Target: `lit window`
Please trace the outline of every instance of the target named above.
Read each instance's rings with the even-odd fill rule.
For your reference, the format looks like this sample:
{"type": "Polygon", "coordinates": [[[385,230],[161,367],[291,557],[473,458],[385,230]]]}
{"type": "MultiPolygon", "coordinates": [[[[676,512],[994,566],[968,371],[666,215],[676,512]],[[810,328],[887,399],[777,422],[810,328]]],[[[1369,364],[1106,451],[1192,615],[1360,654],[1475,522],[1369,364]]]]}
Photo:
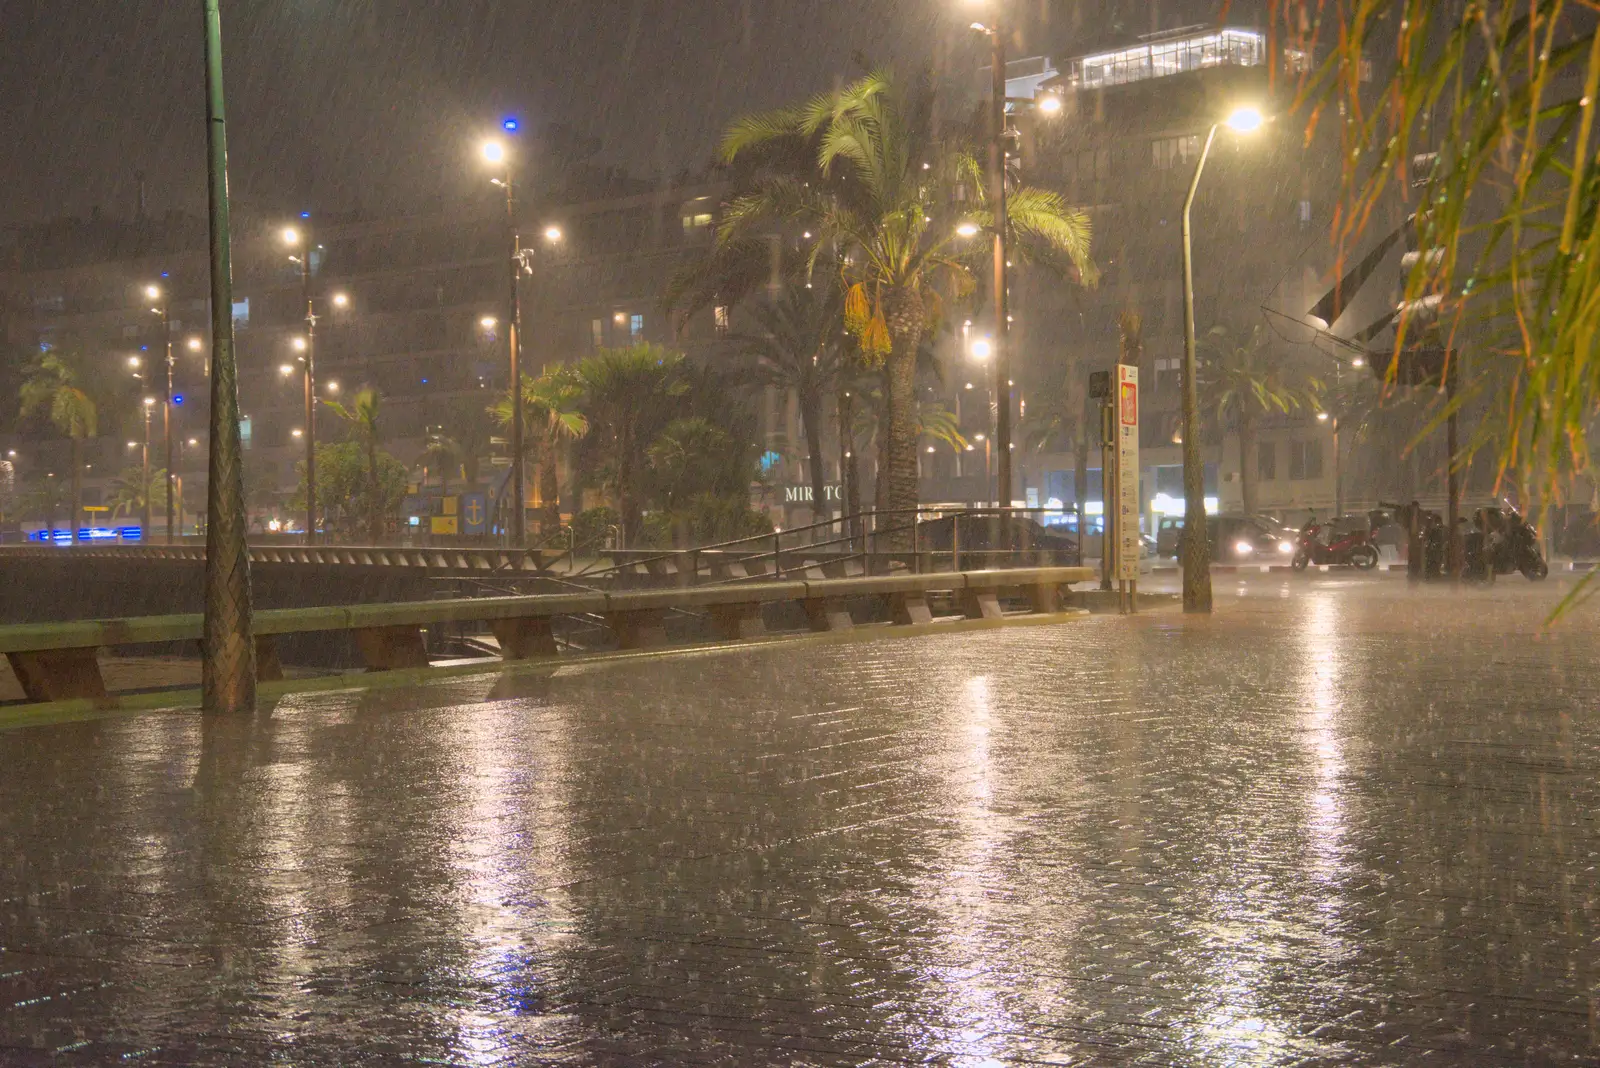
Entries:
{"type": "Polygon", "coordinates": [[[716,330],[719,335],[726,335],[730,328],[730,310],[728,306],[720,305],[714,307],[714,321],[716,330]]]}
{"type": "Polygon", "coordinates": [[[604,320],[597,318],[591,321],[591,340],[593,348],[598,349],[604,347],[604,320]]]}
{"type": "Polygon", "coordinates": [[[232,319],[235,325],[248,325],[250,317],[250,302],[248,297],[232,303],[232,319]]]}
{"type": "Polygon", "coordinates": [[[642,336],[644,328],[644,316],[641,314],[633,314],[630,318],[630,334],[632,338],[637,339],[642,336]]]}

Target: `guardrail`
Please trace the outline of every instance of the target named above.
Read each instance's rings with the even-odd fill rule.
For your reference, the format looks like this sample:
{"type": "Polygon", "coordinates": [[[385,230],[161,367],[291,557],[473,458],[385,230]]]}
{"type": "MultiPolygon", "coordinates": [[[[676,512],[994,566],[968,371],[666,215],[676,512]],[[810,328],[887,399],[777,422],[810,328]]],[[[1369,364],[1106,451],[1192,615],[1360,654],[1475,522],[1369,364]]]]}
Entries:
{"type": "MultiPolygon", "coordinates": [[[[258,676],[265,681],[283,678],[275,640],[281,635],[335,631],[352,631],[366,668],[375,671],[429,666],[422,627],[450,623],[485,623],[493,631],[505,661],[559,655],[551,620],[564,615],[602,616],[624,650],[666,645],[665,616],[669,611],[704,610],[715,636],[725,641],[764,635],[763,605],[792,601],[802,605],[811,631],[834,631],[853,626],[846,602],[866,595],[886,598],[892,624],[928,623],[933,619],[927,598],[930,593],[954,593],[967,618],[1000,618],[999,592],[1010,588],[1025,591],[1034,611],[1057,611],[1061,587],[1098,578],[1094,571],[1080,567],[1052,567],[771,582],[623,592],[590,592],[269,610],[254,615],[258,676]]],[[[0,626],[0,645],[30,702],[107,697],[97,659],[100,648],[200,640],[203,620],[200,613],[123,619],[0,626]]]]}
{"type": "MultiPolygon", "coordinates": [[[[772,549],[707,547],[676,550],[605,550],[596,558],[609,566],[574,572],[550,570],[567,556],[565,550],[308,546],[250,546],[251,566],[274,565],[366,568],[417,573],[443,578],[560,578],[588,583],[641,579],[689,585],[701,581],[726,581],[793,576],[805,578],[848,577],[877,573],[896,564],[918,572],[954,565],[956,553],[951,550],[859,551],[833,544],[772,549]]],[[[205,546],[82,545],[0,547],[0,561],[19,559],[68,559],[132,561],[201,565],[205,557],[205,546]]],[[[1060,555],[1049,549],[1011,550],[960,549],[960,562],[985,567],[1000,565],[1043,566],[1057,564],[1060,555]]]]}

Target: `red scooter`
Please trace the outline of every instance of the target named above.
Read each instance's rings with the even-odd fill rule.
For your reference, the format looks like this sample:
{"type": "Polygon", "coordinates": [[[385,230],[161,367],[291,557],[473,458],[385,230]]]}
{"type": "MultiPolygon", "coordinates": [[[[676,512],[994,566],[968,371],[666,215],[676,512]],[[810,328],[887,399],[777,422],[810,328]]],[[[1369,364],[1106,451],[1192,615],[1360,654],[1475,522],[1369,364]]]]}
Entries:
{"type": "Polygon", "coordinates": [[[1362,571],[1374,569],[1380,560],[1377,548],[1372,544],[1367,530],[1357,528],[1326,544],[1320,539],[1325,527],[1313,519],[1301,531],[1292,566],[1295,571],[1304,571],[1309,565],[1352,566],[1362,571]]]}

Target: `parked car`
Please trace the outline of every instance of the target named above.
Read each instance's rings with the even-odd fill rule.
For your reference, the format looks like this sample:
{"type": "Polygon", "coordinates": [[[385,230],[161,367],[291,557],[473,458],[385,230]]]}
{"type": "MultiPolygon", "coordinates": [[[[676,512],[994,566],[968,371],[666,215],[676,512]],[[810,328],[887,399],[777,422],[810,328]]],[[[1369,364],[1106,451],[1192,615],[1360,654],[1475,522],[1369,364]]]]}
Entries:
{"type": "MultiPolygon", "coordinates": [[[[1294,556],[1295,542],[1293,534],[1270,518],[1256,515],[1216,515],[1207,517],[1206,529],[1211,561],[1225,563],[1289,563],[1294,556]]],[[[1182,517],[1165,517],[1160,520],[1157,536],[1157,546],[1160,556],[1178,556],[1184,522],[1182,517]]]]}
{"type": "Polygon", "coordinates": [[[959,515],[924,521],[918,525],[919,543],[924,550],[950,552],[953,547],[958,520],[961,551],[991,551],[1000,547],[1014,551],[1025,549],[1046,550],[1056,554],[1056,562],[1063,565],[1074,565],[1080,562],[1079,544],[1064,532],[1045,527],[1029,517],[1012,516],[1008,521],[1009,537],[1006,544],[997,544],[995,539],[998,523],[993,515],[959,515]]]}

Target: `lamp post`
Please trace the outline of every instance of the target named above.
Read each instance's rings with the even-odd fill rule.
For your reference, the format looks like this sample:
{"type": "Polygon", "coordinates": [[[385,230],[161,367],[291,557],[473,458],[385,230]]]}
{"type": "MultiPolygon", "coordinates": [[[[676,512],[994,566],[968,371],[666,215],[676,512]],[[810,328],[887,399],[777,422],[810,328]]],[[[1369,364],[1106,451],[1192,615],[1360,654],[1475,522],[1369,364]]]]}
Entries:
{"type": "MultiPolygon", "coordinates": [[[[520,311],[519,274],[523,267],[516,213],[513,170],[510,153],[502,141],[494,140],[483,145],[483,157],[491,164],[504,165],[503,177],[492,179],[504,189],[509,250],[509,271],[507,335],[508,341],[508,384],[511,402],[511,424],[510,431],[511,469],[508,486],[511,512],[507,533],[511,545],[517,548],[525,547],[523,403],[520,381],[520,311]]],[[[505,126],[509,133],[516,130],[515,120],[507,120],[505,126]]]]}
{"type": "MultiPolygon", "coordinates": [[[[503,166],[503,176],[491,179],[492,183],[503,188],[505,196],[509,254],[509,315],[507,320],[508,370],[511,407],[511,472],[508,485],[511,513],[508,536],[512,545],[520,549],[526,545],[525,524],[524,403],[520,386],[521,372],[521,334],[519,277],[523,273],[531,273],[532,248],[524,250],[521,246],[517,219],[513,167],[511,152],[504,142],[491,139],[482,146],[483,158],[491,164],[503,166]]],[[[552,224],[544,227],[543,236],[547,244],[554,245],[564,240],[561,228],[552,224]]],[[[508,118],[502,124],[507,133],[515,133],[519,127],[517,120],[508,118]]]]}
{"type": "Polygon", "coordinates": [[[212,324],[212,358],[202,675],[202,707],[205,712],[254,712],[256,705],[256,660],[252,629],[252,606],[242,471],[242,448],[233,329],[229,195],[219,0],[202,0],[206,67],[210,288],[212,324]]]}
{"type": "Polygon", "coordinates": [[[152,411],[155,403],[155,397],[143,397],[144,436],[142,451],[142,487],[141,538],[148,538],[151,518],[149,497],[151,482],[149,459],[151,422],[152,411]]]}
{"type": "Polygon", "coordinates": [[[993,390],[998,402],[995,421],[997,454],[995,478],[997,502],[1003,517],[1011,505],[1012,491],[1010,448],[1011,430],[1009,321],[1007,283],[1007,213],[1005,179],[1006,103],[1006,57],[1005,34],[1000,2],[995,2],[990,24],[973,23],[972,28],[987,35],[991,44],[990,135],[988,169],[993,227],[992,283],[995,320],[992,342],[993,362],[993,390]]]}
{"type": "Polygon", "coordinates": [[[173,426],[174,365],[168,300],[159,286],[153,284],[146,287],[146,296],[159,304],[151,309],[161,319],[166,373],[166,386],[163,417],[166,499],[165,513],[166,531],[165,537],[168,545],[174,542],[173,491],[173,426]]]}
{"type": "MultiPolygon", "coordinates": [[[[985,487],[987,492],[994,495],[992,499],[1000,506],[1004,506],[1003,500],[998,494],[996,477],[992,462],[991,442],[998,436],[998,417],[995,405],[995,391],[992,383],[986,383],[985,429],[990,433],[975,436],[976,440],[984,440],[985,466],[985,487]]],[[[992,342],[987,338],[980,337],[973,340],[969,347],[970,357],[981,364],[987,363],[994,358],[995,350],[992,342]]]]}
{"type": "MultiPolygon", "coordinates": [[[[317,537],[316,507],[315,400],[315,330],[317,319],[312,291],[310,262],[314,245],[304,227],[286,227],[282,234],[285,245],[299,250],[297,255],[291,255],[289,259],[300,267],[303,302],[305,306],[305,332],[295,340],[303,361],[304,459],[306,474],[306,505],[305,540],[308,545],[315,544],[317,537]]],[[[336,307],[344,307],[349,300],[343,293],[333,294],[332,301],[336,307]]]]}
{"type": "MultiPolygon", "coordinates": [[[[1184,612],[1211,613],[1212,601],[1204,495],[1204,473],[1200,451],[1196,373],[1193,275],[1191,229],[1191,209],[1211,146],[1221,123],[1213,123],[1207,132],[1183,206],[1181,226],[1185,343],[1182,373],[1182,432],[1185,521],[1182,539],[1182,591],[1184,612]]],[[[1246,133],[1258,129],[1264,120],[1255,108],[1238,108],[1224,122],[1237,132],[1246,133]]]]}

